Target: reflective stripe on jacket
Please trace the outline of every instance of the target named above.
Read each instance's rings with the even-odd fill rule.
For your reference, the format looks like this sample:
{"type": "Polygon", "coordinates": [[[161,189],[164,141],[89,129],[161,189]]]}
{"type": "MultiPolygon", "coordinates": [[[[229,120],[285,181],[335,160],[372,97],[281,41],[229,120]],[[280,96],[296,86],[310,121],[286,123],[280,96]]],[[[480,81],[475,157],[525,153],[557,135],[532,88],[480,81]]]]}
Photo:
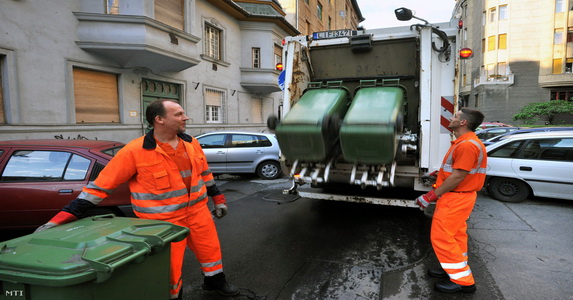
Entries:
{"type": "Polygon", "coordinates": [[[437,178],[436,185],[439,186],[443,183],[443,181],[453,173],[454,169],[460,169],[468,171],[468,175],[464,179],[455,189],[456,192],[472,192],[481,190],[485,181],[487,162],[487,155],[485,147],[481,141],[477,137],[474,132],[468,132],[457,139],[453,142],[444,159],[437,178]]]}
{"type": "Polygon", "coordinates": [[[209,168],[204,154],[197,140],[186,134],[180,134],[180,142],[184,143],[185,149],[191,160],[191,186],[189,192],[174,161],[157,145],[152,131],[146,135],[132,141],[121,149],[102,171],[94,182],[85,187],[78,197],[89,201],[96,205],[109,195],[111,191],[124,182],[128,181],[131,194],[131,200],[134,211],[139,218],[163,220],[177,218],[185,215],[187,208],[201,202],[207,202],[207,188],[216,184],[209,168]]]}

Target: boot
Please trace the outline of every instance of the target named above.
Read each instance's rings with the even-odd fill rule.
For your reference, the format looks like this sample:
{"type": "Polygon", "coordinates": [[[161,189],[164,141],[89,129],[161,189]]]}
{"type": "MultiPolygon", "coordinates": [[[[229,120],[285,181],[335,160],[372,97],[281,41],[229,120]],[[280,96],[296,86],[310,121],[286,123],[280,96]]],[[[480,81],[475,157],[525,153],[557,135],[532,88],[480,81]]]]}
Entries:
{"type": "Polygon", "coordinates": [[[226,281],[224,273],[219,273],[213,276],[204,276],[204,282],[202,288],[206,291],[210,293],[216,293],[225,296],[233,296],[239,294],[239,289],[233,285],[230,284],[226,281]]]}

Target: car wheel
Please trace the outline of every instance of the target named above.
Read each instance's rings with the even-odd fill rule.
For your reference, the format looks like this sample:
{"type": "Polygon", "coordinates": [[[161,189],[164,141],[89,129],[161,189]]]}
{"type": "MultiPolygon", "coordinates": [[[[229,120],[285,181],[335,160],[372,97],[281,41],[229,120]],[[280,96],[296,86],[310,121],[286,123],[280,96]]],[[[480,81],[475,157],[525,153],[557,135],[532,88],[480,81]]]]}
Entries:
{"type": "Polygon", "coordinates": [[[281,174],[281,171],[279,163],[274,161],[264,161],[257,167],[257,171],[256,171],[258,176],[264,179],[274,179],[278,178],[281,174]]]}
{"type": "Polygon", "coordinates": [[[487,186],[487,190],[490,196],[498,200],[508,202],[520,202],[524,201],[528,197],[530,193],[528,185],[522,181],[516,179],[510,178],[503,178],[494,178],[489,181],[487,186]]]}

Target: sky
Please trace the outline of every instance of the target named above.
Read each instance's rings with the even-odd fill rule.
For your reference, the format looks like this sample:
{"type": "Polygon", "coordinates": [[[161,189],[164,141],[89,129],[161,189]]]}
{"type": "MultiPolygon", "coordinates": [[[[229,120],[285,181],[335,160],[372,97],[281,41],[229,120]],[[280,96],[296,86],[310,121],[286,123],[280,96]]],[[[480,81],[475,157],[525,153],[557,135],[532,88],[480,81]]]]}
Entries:
{"type": "Polygon", "coordinates": [[[366,20],[360,23],[366,29],[371,29],[385,27],[405,26],[423,22],[416,19],[409,21],[398,21],[395,16],[394,11],[396,8],[403,7],[409,8],[413,11],[415,16],[426,20],[430,23],[436,23],[447,22],[450,20],[453,9],[455,5],[455,0],[357,0],[360,9],[363,16],[366,20]]]}

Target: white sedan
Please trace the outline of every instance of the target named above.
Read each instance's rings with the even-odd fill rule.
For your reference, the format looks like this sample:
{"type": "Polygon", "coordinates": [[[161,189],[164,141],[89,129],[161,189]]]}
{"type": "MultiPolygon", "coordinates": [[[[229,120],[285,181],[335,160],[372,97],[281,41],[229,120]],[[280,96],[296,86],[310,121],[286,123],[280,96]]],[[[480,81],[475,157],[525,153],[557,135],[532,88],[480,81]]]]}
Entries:
{"type": "Polygon", "coordinates": [[[489,196],[502,201],[517,202],[525,200],[530,196],[534,196],[573,200],[573,131],[557,131],[553,132],[530,133],[511,136],[486,147],[488,154],[488,160],[486,185],[489,196]]]}

